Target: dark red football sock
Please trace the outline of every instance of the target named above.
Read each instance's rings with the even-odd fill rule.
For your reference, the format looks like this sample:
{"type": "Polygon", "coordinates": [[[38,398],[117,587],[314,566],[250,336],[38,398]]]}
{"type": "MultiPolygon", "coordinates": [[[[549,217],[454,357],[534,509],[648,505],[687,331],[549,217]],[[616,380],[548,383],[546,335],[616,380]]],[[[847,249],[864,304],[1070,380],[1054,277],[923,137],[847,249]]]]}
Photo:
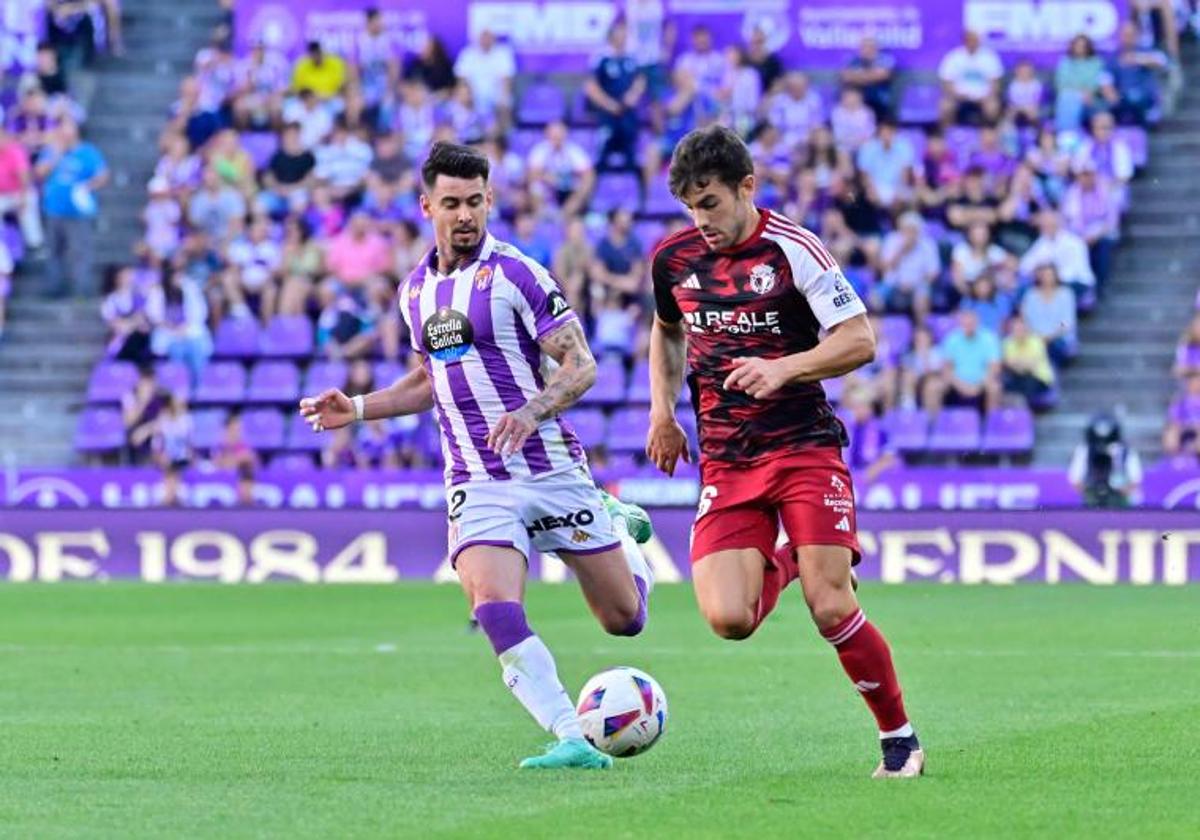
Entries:
{"type": "Polygon", "coordinates": [[[798,577],[798,567],[794,549],[789,542],[775,550],[772,562],[765,567],[761,595],[756,607],[755,622],[754,627],[758,627],[774,609],[783,589],[798,577]]]}
{"type": "Polygon", "coordinates": [[[889,647],[882,634],[868,620],[859,608],[851,615],[833,627],[822,632],[822,636],[835,647],[844,670],[863,697],[876,719],[881,732],[890,732],[904,727],[909,721],[904,708],[901,689],[894,668],[889,647]]]}

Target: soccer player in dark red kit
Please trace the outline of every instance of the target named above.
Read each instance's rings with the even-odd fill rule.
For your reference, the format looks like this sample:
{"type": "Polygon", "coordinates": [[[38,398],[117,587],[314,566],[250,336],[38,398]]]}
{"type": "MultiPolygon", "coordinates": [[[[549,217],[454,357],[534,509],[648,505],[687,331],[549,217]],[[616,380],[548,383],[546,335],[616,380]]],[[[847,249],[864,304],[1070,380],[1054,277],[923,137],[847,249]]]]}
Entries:
{"type": "Polygon", "coordinates": [[[701,612],[717,634],[728,639],[747,639],[773,609],[783,588],[798,576],[816,628],[835,648],[846,673],[877,719],[883,756],[875,777],[910,777],[922,774],[925,758],[906,712],[888,644],[860,609],[852,583],[852,566],[859,558],[851,477],[839,453],[847,434],[825,398],[820,382],[856,369],[874,359],[875,341],[863,304],[817,237],[787,218],[754,205],[755,181],[750,151],[735,133],[721,125],[688,133],[673,152],[669,175],[670,191],[685,205],[695,225],[664,240],[653,254],[652,273],[657,312],[652,331],[650,355],[652,403],[646,454],[661,470],[672,475],[679,458],[688,458],[688,442],[673,413],[685,370],[698,418],[702,491],[692,534],[693,583],[701,612]],[[790,542],[776,550],[780,520],[790,542]]]}

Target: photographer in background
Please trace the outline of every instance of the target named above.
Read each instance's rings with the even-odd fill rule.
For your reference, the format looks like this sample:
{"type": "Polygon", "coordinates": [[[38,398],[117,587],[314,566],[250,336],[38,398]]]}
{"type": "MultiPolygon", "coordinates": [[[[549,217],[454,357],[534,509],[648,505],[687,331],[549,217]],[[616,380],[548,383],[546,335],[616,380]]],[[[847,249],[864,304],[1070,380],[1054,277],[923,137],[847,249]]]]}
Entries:
{"type": "Polygon", "coordinates": [[[1085,431],[1084,442],[1078,445],[1073,454],[1068,471],[1069,480],[1082,495],[1086,506],[1090,508],[1127,508],[1140,502],[1140,489],[1143,473],[1140,457],[1124,440],[1120,425],[1116,418],[1108,414],[1100,414],[1093,418],[1085,431]]]}

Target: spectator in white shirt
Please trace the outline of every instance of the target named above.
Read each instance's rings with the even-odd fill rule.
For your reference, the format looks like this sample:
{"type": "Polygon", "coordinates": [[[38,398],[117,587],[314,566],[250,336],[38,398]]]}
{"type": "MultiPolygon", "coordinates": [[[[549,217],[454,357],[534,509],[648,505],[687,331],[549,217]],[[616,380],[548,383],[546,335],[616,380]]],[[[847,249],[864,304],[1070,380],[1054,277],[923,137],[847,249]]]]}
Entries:
{"type": "Polygon", "coordinates": [[[968,297],[973,283],[981,276],[1007,265],[1015,264],[1015,259],[999,245],[992,241],[990,228],[987,224],[973,223],[968,227],[966,240],[955,244],[951,253],[950,272],[953,285],[961,296],[968,297]]]}
{"type": "Polygon", "coordinates": [[[877,136],[867,141],[860,147],[856,156],[856,162],[868,187],[872,202],[881,207],[889,208],[911,195],[914,181],[913,170],[916,160],[911,143],[897,132],[897,127],[892,119],[885,119],[880,123],[877,136]]]}
{"type": "Polygon", "coordinates": [[[806,143],[813,128],[825,121],[825,107],[819,95],[811,88],[807,75],[799,71],[790,71],[784,77],[782,89],[769,98],[767,104],[767,119],[779,128],[787,145],[801,147],[806,143]]]}
{"type": "Polygon", "coordinates": [[[546,125],[544,139],[535,144],[528,156],[529,177],[534,194],[544,202],[547,198],[559,205],[563,216],[570,217],[579,213],[590,195],[595,179],[595,173],[590,156],[584,148],[569,138],[566,126],[560,120],[546,125]]]}
{"type": "Polygon", "coordinates": [[[1075,181],[1068,189],[1063,201],[1061,210],[1067,227],[1084,239],[1088,246],[1090,262],[1096,279],[1097,291],[1102,293],[1110,273],[1112,256],[1119,237],[1120,213],[1116,197],[1105,178],[1098,175],[1095,163],[1085,159],[1074,165],[1075,181]]]}
{"type": "Polygon", "coordinates": [[[937,244],[925,231],[922,216],[910,210],[900,216],[896,229],[885,237],[879,257],[881,282],[876,298],[876,308],[883,308],[890,312],[911,314],[918,323],[923,323],[930,310],[930,298],[933,284],[941,270],[940,259],[937,244]]]}
{"type": "Polygon", "coordinates": [[[321,143],[333,128],[333,119],[328,109],[322,106],[314,91],[306,88],[301,90],[296,98],[290,100],[284,105],[283,118],[285,124],[294,123],[299,125],[301,143],[304,149],[311,150],[321,143]]]}
{"type": "Polygon", "coordinates": [[[712,34],[706,25],[697,25],[691,31],[691,49],[681,54],[676,61],[675,70],[684,69],[696,82],[699,90],[707,92],[715,98],[725,82],[729,63],[726,54],[714,48],[712,34]]]}
{"type": "Polygon", "coordinates": [[[226,253],[226,259],[229,267],[223,277],[224,290],[231,314],[235,317],[247,317],[253,308],[265,323],[275,312],[278,290],[276,274],[279,270],[282,252],[280,246],[271,238],[270,224],[266,217],[258,215],[251,223],[248,232],[231,242],[226,253]]]}
{"type": "Polygon", "coordinates": [[[318,147],[315,152],[316,166],[314,173],[318,180],[328,185],[335,199],[341,201],[361,191],[370,168],[373,156],[371,147],[350,131],[343,120],[339,119],[327,143],[318,147]]]}
{"type": "Polygon", "coordinates": [[[876,115],[865,103],[862,90],[852,87],[845,87],[841,92],[838,104],[832,109],[831,118],[832,131],[838,149],[853,155],[861,145],[874,136],[876,129],[876,115]]]}
{"type": "Polygon", "coordinates": [[[964,37],[964,44],[950,51],[939,64],[938,75],[943,85],[942,119],[951,119],[960,124],[977,124],[994,121],[1000,116],[1001,108],[999,85],[1004,73],[1003,65],[997,52],[983,45],[977,32],[967,31],[964,37]]]}
{"type": "Polygon", "coordinates": [[[1099,176],[1107,180],[1115,194],[1120,209],[1127,207],[1128,185],[1135,172],[1132,151],[1124,139],[1115,134],[1115,121],[1113,115],[1106,111],[1099,111],[1093,114],[1089,122],[1089,136],[1078,147],[1073,157],[1073,165],[1079,165],[1086,161],[1093,163],[1099,176]]]}
{"type": "Polygon", "coordinates": [[[1022,276],[1031,277],[1039,266],[1048,263],[1054,265],[1062,282],[1073,289],[1078,296],[1090,295],[1095,286],[1095,277],[1091,267],[1087,245],[1081,237],[1063,228],[1060,214],[1053,209],[1042,210],[1039,216],[1040,235],[1027,252],[1021,258],[1019,268],[1022,276]]]}
{"type": "Polygon", "coordinates": [[[478,44],[466,45],[459,54],[454,66],[456,76],[467,81],[471,88],[475,104],[482,112],[494,114],[498,125],[501,129],[506,129],[510,123],[513,92],[513,81],[517,71],[514,52],[509,45],[498,43],[495,34],[486,29],[480,33],[478,44]]]}

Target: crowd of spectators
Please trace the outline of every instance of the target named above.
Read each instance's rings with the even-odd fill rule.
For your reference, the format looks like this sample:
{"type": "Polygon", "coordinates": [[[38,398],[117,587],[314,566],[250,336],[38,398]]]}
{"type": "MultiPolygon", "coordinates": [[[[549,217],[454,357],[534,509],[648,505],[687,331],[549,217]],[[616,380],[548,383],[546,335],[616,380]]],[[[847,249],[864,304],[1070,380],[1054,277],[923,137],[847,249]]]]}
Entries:
{"type": "MultiPolygon", "coordinates": [[[[486,31],[454,57],[432,36],[414,53],[400,51],[371,9],[353,49],[339,56],[313,41],[291,62],[260,40],[243,56],[222,36],[197,56],[169,116],[144,211],[145,233],[134,264],[113,272],[103,312],[113,329],[112,356],[145,367],[167,358],[199,397],[217,358],[238,357],[220,346],[245,321],[268,333],[278,324],[308,324],[315,361],[308,367],[349,388],[352,371],[401,371],[411,362],[395,299],[397,285],[431,246],[417,204],[418,164],[431,141],[446,138],[479,145],[491,157],[497,208],[490,230],[554,269],[604,363],[620,369],[633,390],[644,373],[651,305],[645,261],[657,240],[684,223],[680,207],[665,196],[664,169],[674,145],[688,130],[720,120],[741,130],[756,159],[760,202],[820,233],[873,313],[882,351],[876,363],[829,386],[845,419],[886,439],[884,418],[900,410],[934,421],[945,405],[968,406],[986,415],[1009,405],[1046,409],[1054,402],[1056,374],[1077,353],[1076,318],[1102,300],[1140,152],[1133,141],[1162,114],[1161,71],[1172,61],[1161,33],[1138,14],[1122,25],[1118,50],[1100,57],[1085,36],[1074,38],[1051,77],[1024,63],[1010,67],[972,32],[939,65],[940,99],[928,118],[907,112],[895,62],[868,37],[834,84],[819,83],[769,52],[763,32],[722,50],[702,25],[681,36],[656,4],[631,3],[577,90],[522,76],[511,48],[486,31]]],[[[437,459],[421,420],[332,435],[323,452],[282,455],[292,463],[421,465],[437,459]]],[[[862,448],[871,464],[896,454],[882,442],[862,448]]]]}

